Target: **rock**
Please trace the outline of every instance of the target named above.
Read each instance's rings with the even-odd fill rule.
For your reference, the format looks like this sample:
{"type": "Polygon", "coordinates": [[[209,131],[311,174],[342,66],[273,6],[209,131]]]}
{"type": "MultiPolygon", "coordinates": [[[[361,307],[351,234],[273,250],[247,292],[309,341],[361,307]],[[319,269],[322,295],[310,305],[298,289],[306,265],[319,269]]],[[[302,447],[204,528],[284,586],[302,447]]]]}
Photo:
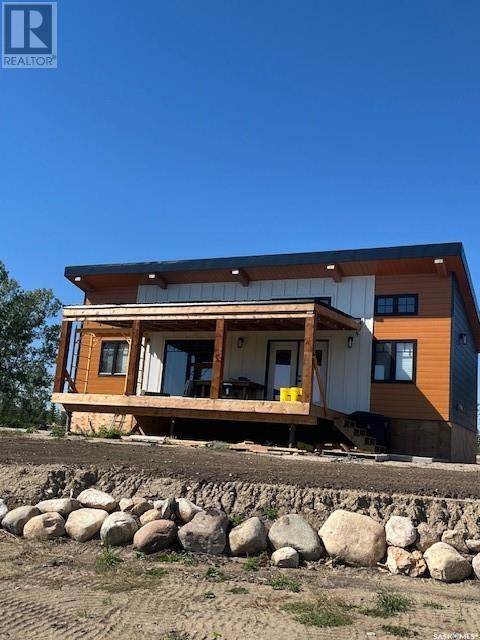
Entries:
{"type": "Polygon", "coordinates": [[[368,516],[337,509],[329,516],[319,532],[328,554],[345,562],[363,566],[374,566],[383,559],[386,553],[386,547],[385,530],[383,526],[368,516]]]}
{"type": "Polygon", "coordinates": [[[295,514],[289,514],[281,517],[272,524],[268,534],[268,538],[274,549],[279,549],[285,547],[291,547],[297,550],[300,556],[307,560],[317,560],[322,556],[324,549],[319,536],[315,529],[299,515],[295,514]]]}
{"type": "Polygon", "coordinates": [[[65,535],[65,520],[58,512],[49,512],[32,517],[25,525],[23,531],[24,537],[28,539],[51,539],[65,535]]]}
{"type": "Polygon", "coordinates": [[[183,523],[187,523],[191,521],[196,514],[202,511],[202,508],[195,504],[191,501],[185,498],[181,498],[176,501],[176,513],[178,517],[183,523]]]}
{"type": "Polygon", "coordinates": [[[153,508],[158,510],[161,511],[161,510],[164,505],[166,501],[163,499],[158,499],[160,500],[155,500],[153,503],[153,508]]]}
{"type": "Polygon", "coordinates": [[[172,544],[175,539],[177,531],[177,527],[173,521],[161,519],[152,521],[144,525],[135,534],[133,540],[134,548],[146,554],[151,554],[167,548],[172,544]]]}
{"type": "Polygon", "coordinates": [[[169,498],[164,500],[162,505],[160,509],[161,513],[163,519],[169,519],[175,514],[176,510],[176,502],[174,498],[169,498]]]}
{"type": "Polygon", "coordinates": [[[59,498],[55,499],[51,499],[40,502],[36,505],[41,513],[49,513],[54,512],[58,513],[65,518],[73,511],[81,508],[81,504],[77,500],[73,498],[59,498]]]}
{"type": "Polygon", "coordinates": [[[197,513],[190,522],[181,527],[178,533],[178,537],[183,548],[187,551],[205,553],[216,555],[223,553],[226,545],[226,529],[228,525],[228,519],[225,513],[215,509],[208,509],[197,513]]]}
{"type": "Polygon", "coordinates": [[[98,534],[104,521],[108,515],[107,511],[93,508],[81,508],[70,513],[66,522],[66,531],[69,536],[74,539],[81,542],[87,541],[98,534]]]}
{"type": "Polygon", "coordinates": [[[242,555],[251,555],[260,553],[267,548],[267,532],[264,524],[260,518],[253,516],[231,530],[229,536],[229,541],[231,554],[235,556],[242,555]]]}
{"type": "Polygon", "coordinates": [[[3,499],[0,499],[0,522],[1,522],[8,512],[8,508],[3,499]]]}
{"type": "Polygon", "coordinates": [[[422,521],[417,527],[417,533],[416,548],[423,552],[435,543],[440,541],[441,537],[441,531],[437,527],[433,527],[422,521]]]}
{"type": "Polygon", "coordinates": [[[40,514],[40,512],[35,506],[22,506],[9,511],[2,520],[2,527],[9,532],[20,537],[23,534],[23,530],[25,525],[31,518],[40,514]]]}
{"type": "Polygon", "coordinates": [[[83,507],[103,510],[109,513],[115,511],[118,507],[117,501],[113,499],[113,497],[107,493],[93,488],[88,488],[80,493],[77,499],[83,507]]]}
{"type": "Polygon", "coordinates": [[[444,542],[437,542],[427,549],[424,556],[428,569],[432,578],[445,582],[458,582],[467,578],[472,573],[472,565],[452,546],[444,542]]]}
{"type": "Polygon", "coordinates": [[[139,517],[143,515],[146,512],[153,509],[153,505],[148,501],[144,498],[138,497],[132,498],[124,498],[119,501],[119,508],[123,511],[129,513],[134,516],[139,517]]]}
{"type": "Polygon", "coordinates": [[[417,531],[411,520],[407,517],[394,515],[390,517],[385,526],[386,544],[397,547],[404,548],[414,544],[417,536],[417,531]]]}
{"type": "Polygon", "coordinates": [[[470,553],[476,554],[480,554],[480,540],[476,539],[467,539],[466,538],[465,543],[470,553]]]}
{"type": "Polygon", "coordinates": [[[408,574],[414,565],[414,560],[411,553],[400,547],[390,546],[387,549],[387,561],[386,563],[389,570],[392,574],[408,574]]]}
{"type": "Polygon", "coordinates": [[[140,522],[142,526],[150,522],[163,519],[162,517],[161,510],[157,509],[154,508],[147,511],[143,514],[140,517],[140,522]]]}
{"type": "Polygon", "coordinates": [[[473,558],[472,562],[472,566],[473,572],[476,578],[480,580],[480,553],[473,558]]]}
{"type": "Polygon", "coordinates": [[[117,546],[130,544],[134,536],[138,529],[138,525],[136,519],[131,514],[120,511],[112,513],[103,521],[100,531],[100,538],[105,546],[117,546]]]}
{"type": "Polygon", "coordinates": [[[427,565],[423,556],[422,552],[418,550],[414,550],[411,554],[414,561],[414,566],[409,570],[408,575],[411,577],[420,577],[424,576],[427,572],[427,565]]]}
{"type": "Polygon", "coordinates": [[[277,550],[272,554],[271,559],[272,564],[280,568],[298,568],[299,564],[299,555],[297,551],[291,547],[287,546],[277,550]]]}
{"type": "Polygon", "coordinates": [[[466,536],[466,532],[458,529],[452,530],[447,530],[442,533],[441,541],[447,543],[455,549],[460,553],[465,554],[469,554],[469,549],[465,542],[466,536]]]}

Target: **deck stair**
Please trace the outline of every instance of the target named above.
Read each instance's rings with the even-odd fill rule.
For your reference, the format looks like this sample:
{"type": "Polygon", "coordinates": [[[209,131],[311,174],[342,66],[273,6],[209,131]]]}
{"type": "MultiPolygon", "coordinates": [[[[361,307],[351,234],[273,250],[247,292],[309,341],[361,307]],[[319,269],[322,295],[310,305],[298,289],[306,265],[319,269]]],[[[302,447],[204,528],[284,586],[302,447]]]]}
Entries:
{"type": "Polygon", "coordinates": [[[334,425],[352,444],[354,450],[364,451],[374,453],[385,453],[385,447],[377,445],[375,438],[367,435],[367,430],[359,427],[352,419],[342,417],[334,419],[334,425]]]}

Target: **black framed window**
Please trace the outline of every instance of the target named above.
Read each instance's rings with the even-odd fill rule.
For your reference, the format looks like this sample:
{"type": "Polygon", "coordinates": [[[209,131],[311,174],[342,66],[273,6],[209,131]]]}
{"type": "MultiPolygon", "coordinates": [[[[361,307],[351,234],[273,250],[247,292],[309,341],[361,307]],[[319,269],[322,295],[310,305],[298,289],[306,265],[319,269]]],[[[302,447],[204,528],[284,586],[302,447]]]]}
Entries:
{"type": "Polygon", "coordinates": [[[372,379],[373,382],[395,382],[410,383],[415,381],[416,371],[416,358],[417,344],[415,340],[401,340],[396,341],[375,341],[373,346],[372,379]]]}
{"type": "Polygon", "coordinates": [[[418,294],[401,294],[399,295],[379,295],[375,296],[375,315],[385,316],[384,315],[396,316],[413,315],[418,315],[418,294]]]}
{"type": "Polygon", "coordinates": [[[99,372],[100,375],[125,375],[127,370],[128,356],[129,347],[128,342],[123,340],[121,341],[102,341],[101,350],[99,372]]]}
{"type": "Polygon", "coordinates": [[[187,381],[210,381],[212,376],[214,340],[167,340],[165,344],[162,388],[162,392],[174,396],[184,396],[187,381]]]}

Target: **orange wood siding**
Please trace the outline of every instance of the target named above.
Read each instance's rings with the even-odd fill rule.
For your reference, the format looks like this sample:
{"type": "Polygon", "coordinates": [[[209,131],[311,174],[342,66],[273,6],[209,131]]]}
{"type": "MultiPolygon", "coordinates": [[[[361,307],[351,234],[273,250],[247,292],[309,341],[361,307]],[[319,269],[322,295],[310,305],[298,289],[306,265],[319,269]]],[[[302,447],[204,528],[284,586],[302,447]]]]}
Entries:
{"type": "MultiPolygon", "coordinates": [[[[75,380],[77,388],[80,393],[107,394],[123,394],[125,390],[125,376],[108,376],[98,374],[100,362],[102,340],[130,340],[130,331],[115,329],[99,323],[84,322],[80,345],[75,380]]],[[[120,304],[135,303],[137,299],[137,286],[131,286],[113,287],[91,291],[86,295],[86,304],[120,304]]]]}
{"type": "Polygon", "coordinates": [[[410,293],[418,293],[419,316],[411,317],[384,317],[374,318],[374,338],[381,340],[417,340],[417,352],[416,383],[372,383],[371,410],[393,418],[436,420],[449,420],[450,394],[451,299],[452,289],[451,277],[443,278],[433,274],[421,274],[414,276],[388,276],[376,278],[376,294],[380,295],[410,293]]]}

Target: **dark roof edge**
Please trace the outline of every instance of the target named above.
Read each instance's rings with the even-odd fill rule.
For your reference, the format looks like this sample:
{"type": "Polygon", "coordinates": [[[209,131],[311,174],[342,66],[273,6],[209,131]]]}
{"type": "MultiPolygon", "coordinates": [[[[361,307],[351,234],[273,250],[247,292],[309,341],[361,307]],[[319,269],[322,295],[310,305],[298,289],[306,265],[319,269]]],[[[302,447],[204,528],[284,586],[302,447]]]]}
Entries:
{"type": "Polygon", "coordinates": [[[316,252],[277,254],[184,260],[89,265],[69,266],[65,267],[65,277],[70,278],[75,276],[137,274],[153,272],[157,273],[199,270],[286,266],[364,261],[433,257],[461,256],[471,284],[462,243],[458,242],[363,249],[326,251],[316,252]]]}
{"type": "Polygon", "coordinates": [[[473,283],[467,261],[466,256],[463,245],[461,245],[461,258],[463,266],[466,276],[470,292],[479,324],[480,324],[480,312],[473,283]]]}

